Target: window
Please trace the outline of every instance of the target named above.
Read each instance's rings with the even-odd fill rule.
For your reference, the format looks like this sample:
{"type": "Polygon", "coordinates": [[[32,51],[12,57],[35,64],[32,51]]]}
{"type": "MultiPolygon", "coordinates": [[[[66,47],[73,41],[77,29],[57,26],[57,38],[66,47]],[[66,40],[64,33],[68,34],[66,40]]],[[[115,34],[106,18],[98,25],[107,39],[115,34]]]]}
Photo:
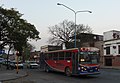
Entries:
{"type": "Polygon", "coordinates": [[[110,54],[110,47],[106,47],[106,54],[110,54]]]}
{"type": "Polygon", "coordinates": [[[53,54],[53,60],[58,60],[58,53],[56,52],[54,53],[53,54]]]}
{"type": "Polygon", "coordinates": [[[45,59],[48,60],[52,60],[52,53],[47,53],[49,54],[45,54],[45,59]]]}
{"type": "Polygon", "coordinates": [[[64,60],[64,52],[59,52],[59,60],[64,60]]]}
{"type": "Polygon", "coordinates": [[[118,47],[118,54],[120,54],[120,44],[118,47]]]}
{"type": "Polygon", "coordinates": [[[51,53],[47,54],[48,58],[48,60],[52,60],[53,59],[53,55],[54,54],[51,53]]]}
{"type": "Polygon", "coordinates": [[[71,60],[71,52],[66,52],[65,56],[65,60],[71,60]]]}

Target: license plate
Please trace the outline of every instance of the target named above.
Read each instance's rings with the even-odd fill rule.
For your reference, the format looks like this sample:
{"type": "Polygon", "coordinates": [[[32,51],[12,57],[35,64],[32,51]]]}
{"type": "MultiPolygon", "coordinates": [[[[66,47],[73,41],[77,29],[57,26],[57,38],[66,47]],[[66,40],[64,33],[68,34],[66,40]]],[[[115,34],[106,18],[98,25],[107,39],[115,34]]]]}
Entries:
{"type": "Polygon", "coordinates": [[[93,70],[90,70],[90,72],[93,72],[93,70]]]}

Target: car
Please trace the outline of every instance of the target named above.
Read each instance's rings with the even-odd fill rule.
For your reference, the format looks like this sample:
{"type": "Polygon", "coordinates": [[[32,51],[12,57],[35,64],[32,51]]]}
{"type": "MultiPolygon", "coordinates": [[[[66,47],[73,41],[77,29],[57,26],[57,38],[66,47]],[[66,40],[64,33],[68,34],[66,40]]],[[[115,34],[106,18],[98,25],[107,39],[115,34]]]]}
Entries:
{"type": "MultiPolygon", "coordinates": [[[[17,69],[17,62],[15,61],[11,61],[10,64],[10,68],[13,69],[17,69]]],[[[19,69],[23,69],[23,63],[19,61],[18,63],[18,67],[19,69]]]]}
{"type": "Polygon", "coordinates": [[[27,68],[34,69],[34,68],[38,68],[39,66],[36,61],[28,61],[27,64],[27,68]]]}
{"type": "Polygon", "coordinates": [[[4,58],[0,58],[0,64],[1,64],[6,60],[4,58]]]}
{"type": "Polygon", "coordinates": [[[11,61],[10,60],[6,60],[6,58],[2,64],[6,66],[7,66],[7,63],[9,67],[11,61]]]}

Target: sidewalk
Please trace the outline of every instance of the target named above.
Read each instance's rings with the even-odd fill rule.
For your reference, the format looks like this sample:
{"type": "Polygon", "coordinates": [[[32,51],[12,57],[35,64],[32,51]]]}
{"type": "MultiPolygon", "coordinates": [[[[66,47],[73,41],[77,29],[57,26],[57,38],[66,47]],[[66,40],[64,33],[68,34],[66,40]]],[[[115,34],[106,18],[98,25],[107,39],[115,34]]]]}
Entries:
{"type": "Polygon", "coordinates": [[[18,73],[17,75],[15,68],[14,70],[9,70],[3,69],[5,70],[1,69],[3,70],[0,69],[0,83],[4,81],[12,80],[16,79],[27,76],[27,73],[21,69],[20,68],[18,73]]]}
{"type": "Polygon", "coordinates": [[[119,69],[120,71],[120,66],[101,66],[102,69],[119,69]]]}

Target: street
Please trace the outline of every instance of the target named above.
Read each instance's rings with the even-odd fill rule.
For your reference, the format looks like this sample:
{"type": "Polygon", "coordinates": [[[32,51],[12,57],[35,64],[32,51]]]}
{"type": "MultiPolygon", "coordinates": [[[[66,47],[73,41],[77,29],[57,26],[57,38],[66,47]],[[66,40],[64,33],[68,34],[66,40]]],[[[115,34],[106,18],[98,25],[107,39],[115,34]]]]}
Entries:
{"type": "Polygon", "coordinates": [[[120,83],[120,70],[110,69],[101,69],[101,73],[100,75],[86,76],[76,76],[68,77],[63,74],[64,73],[52,72],[48,73],[43,71],[39,69],[22,69],[27,72],[28,72],[28,76],[26,77],[21,78],[14,80],[2,82],[5,83],[120,83]]]}

